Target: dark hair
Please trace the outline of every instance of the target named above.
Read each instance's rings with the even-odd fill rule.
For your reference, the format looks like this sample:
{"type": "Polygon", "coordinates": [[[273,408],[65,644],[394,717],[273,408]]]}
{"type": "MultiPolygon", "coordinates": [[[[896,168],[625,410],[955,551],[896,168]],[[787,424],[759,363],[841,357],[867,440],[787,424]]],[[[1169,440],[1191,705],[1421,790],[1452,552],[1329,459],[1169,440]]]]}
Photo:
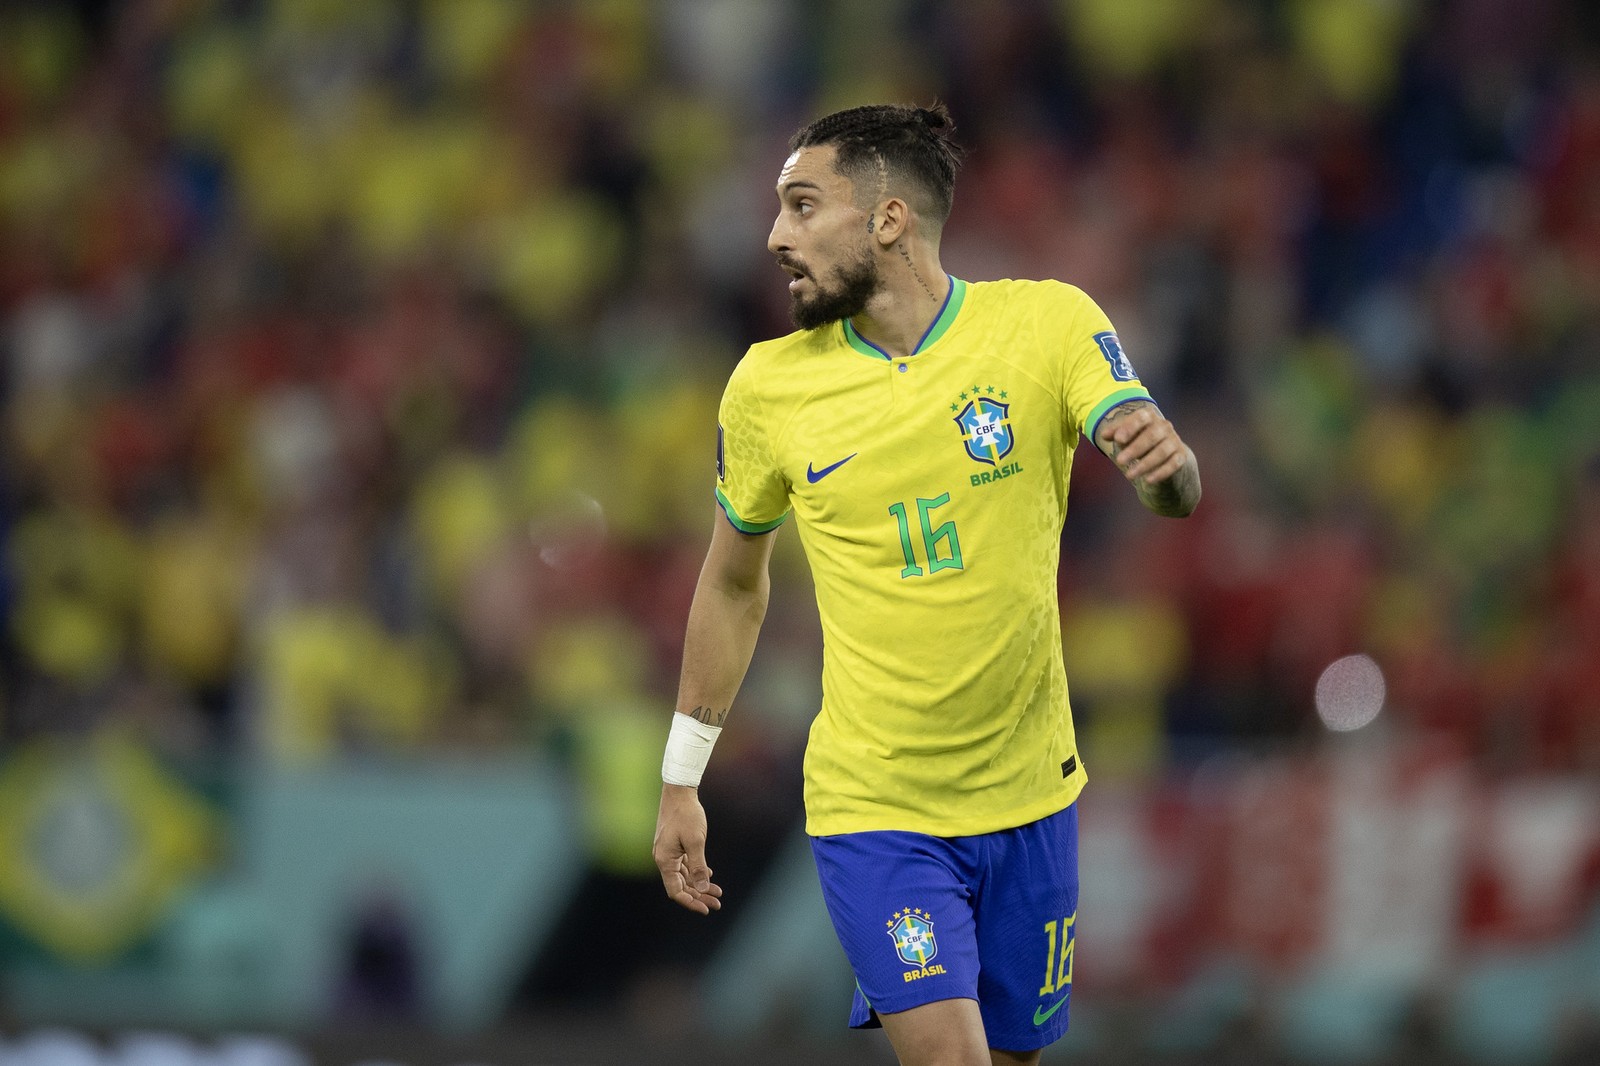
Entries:
{"type": "Polygon", "coordinates": [[[945,105],[937,102],[930,108],[895,105],[867,105],[840,111],[820,118],[798,131],[790,140],[791,152],[807,147],[831,145],[837,149],[836,169],[852,181],[860,194],[882,186],[890,177],[914,183],[927,194],[925,203],[912,205],[941,227],[952,208],[955,175],[964,151],[951,137],[955,126],[945,105]]]}

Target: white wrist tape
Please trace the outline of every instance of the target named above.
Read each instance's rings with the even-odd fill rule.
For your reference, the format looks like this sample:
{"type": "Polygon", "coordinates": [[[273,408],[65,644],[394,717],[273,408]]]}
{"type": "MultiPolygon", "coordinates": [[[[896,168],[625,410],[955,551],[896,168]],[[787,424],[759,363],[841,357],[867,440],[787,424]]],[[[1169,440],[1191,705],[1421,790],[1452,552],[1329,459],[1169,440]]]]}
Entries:
{"type": "Polygon", "coordinates": [[[675,712],[663,759],[662,780],[668,784],[698,787],[707,764],[714,744],[722,729],[704,724],[685,714],[675,712]]]}

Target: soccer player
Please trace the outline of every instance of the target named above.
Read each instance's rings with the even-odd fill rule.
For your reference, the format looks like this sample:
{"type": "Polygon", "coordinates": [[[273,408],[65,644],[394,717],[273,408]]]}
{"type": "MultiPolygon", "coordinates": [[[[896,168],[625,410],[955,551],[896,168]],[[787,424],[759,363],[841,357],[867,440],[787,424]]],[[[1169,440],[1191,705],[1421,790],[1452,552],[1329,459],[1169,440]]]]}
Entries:
{"type": "Polygon", "coordinates": [[[730,377],[719,413],[716,502],[721,509],[690,611],[678,702],[666,750],[654,853],[669,898],[702,915],[721,907],[706,857],[707,822],[696,788],[747,669],[767,605],[772,535],[792,512],[812,570],[824,636],[822,707],[811,728],[804,765],[806,824],[831,919],[858,981],[850,1025],[883,1027],[904,1066],[1030,1064],[1067,1029],[1078,899],[1076,799],[1086,780],[1071,721],[1061,643],[1057,575],[1071,459],[1083,435],[1115,462],[1145,505],[1160,515],[1188,516],[1201,496],[1196,458],[1144,389],[1106,316],[1082,291],[1056,281],[967,282],[945,274],[938,253],[960,156],[946,109],[879,105],[830,114],[796,133],[776,185],[780,208],[767,245],[789,280],[795,334],[752,346],[730,377]]]}

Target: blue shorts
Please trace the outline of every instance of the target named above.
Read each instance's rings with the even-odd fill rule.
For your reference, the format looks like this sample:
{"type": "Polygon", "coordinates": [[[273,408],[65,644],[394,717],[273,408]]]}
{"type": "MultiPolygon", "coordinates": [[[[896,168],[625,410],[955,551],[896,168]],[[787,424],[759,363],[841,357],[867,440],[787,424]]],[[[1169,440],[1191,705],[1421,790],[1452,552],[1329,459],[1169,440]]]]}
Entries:
{"type": "Polygon", "coordinates": [[[990,1048],[1028,1052],[1058,1040],[1067,1030],[1078,894],[1076,805],[1033,823],[989,834],[949,839],[902,831],[875,831],[812,838],[812,847],[827,908],[858,983],[849,1025],[875,1028],[878,1013],[894,1013],[942,999],[969,998],[978,1002],[990,1048]]]}

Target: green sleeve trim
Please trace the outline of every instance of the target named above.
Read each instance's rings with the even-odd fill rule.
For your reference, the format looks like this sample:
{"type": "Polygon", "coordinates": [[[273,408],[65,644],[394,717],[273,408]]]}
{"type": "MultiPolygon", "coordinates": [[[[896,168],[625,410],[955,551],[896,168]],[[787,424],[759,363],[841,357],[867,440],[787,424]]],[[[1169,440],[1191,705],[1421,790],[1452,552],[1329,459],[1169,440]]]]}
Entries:
{"type": "Polygon", "coordinates": [[[1100,421],[1114,408],[1128,402],[1139,400],[1154,402],[1147,390],[1140,385],[1116,391],[1101,400],[1090,412],[1084,423],[1084,432],[1088,439],[1098,447],[1096,436],[1100,421]]]}
{"type": "Polygon", "coordinates": [[[761,535],[777,529],[790,516],[788,511],[774,521],[763,523],[748,522],[738,516],[736,511],[718,486],[714,490],[716,499],[728,521],[740,532],[752,535],[761,535]]]}

